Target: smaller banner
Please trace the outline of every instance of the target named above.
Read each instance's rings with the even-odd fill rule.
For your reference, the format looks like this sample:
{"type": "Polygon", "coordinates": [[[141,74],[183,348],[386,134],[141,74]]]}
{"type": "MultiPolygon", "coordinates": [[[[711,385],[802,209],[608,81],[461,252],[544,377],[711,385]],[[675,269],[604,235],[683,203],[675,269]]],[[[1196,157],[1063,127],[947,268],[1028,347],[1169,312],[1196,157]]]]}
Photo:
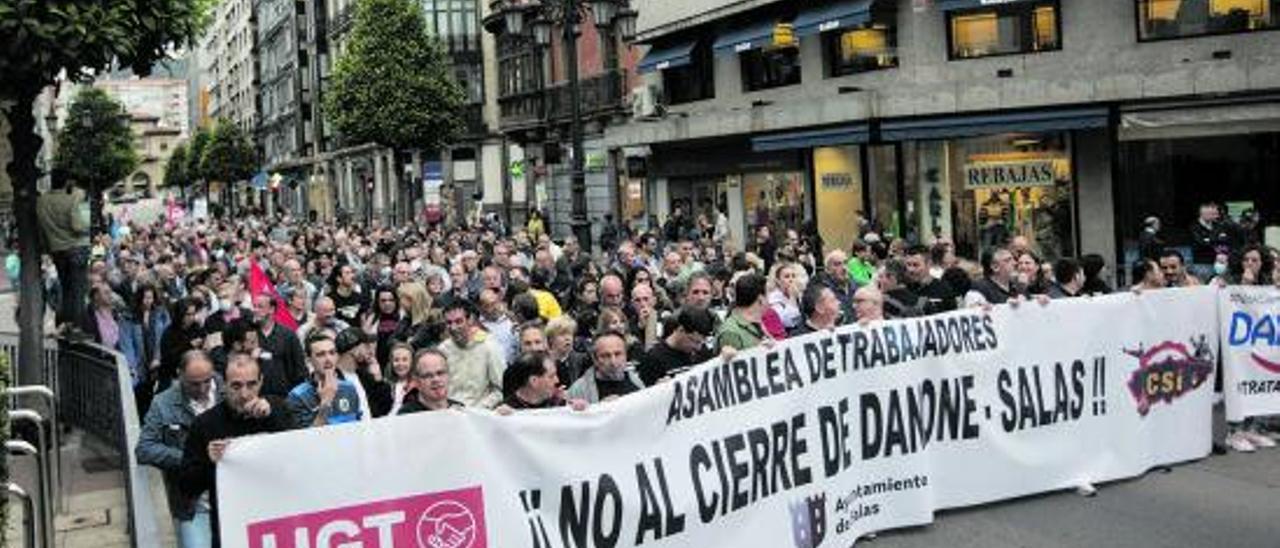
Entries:
{"type": "Polygon", "coordinates": [[[1280,414],[1280,333],[1276,332],[1280,324],[1280,289],[1266,286],[1233,286],[1227,288],[1219,300],[1224,376],[1224,388],[1227,421],[1237,422],[1249,417],[1280,414]]]}
{"type": "Polygon", "coordinates": [[[1037,186],[1054,186],[1056,178],[1056,172],[1052,158],[1001,162],[978,162],[965,164],[965,188],[971,190],[980,189],[1037,186]]]}

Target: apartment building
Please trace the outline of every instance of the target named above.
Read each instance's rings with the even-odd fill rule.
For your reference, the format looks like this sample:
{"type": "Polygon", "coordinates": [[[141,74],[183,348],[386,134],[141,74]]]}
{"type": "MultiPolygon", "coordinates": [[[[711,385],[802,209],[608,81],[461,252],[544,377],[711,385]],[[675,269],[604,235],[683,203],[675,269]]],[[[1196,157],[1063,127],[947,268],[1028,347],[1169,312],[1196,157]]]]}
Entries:
{"type": "Polygon", "coordinates": [[[916,242],[950,238],[962,254],[973,256],[1015,235],[1025,236],[1045,259],[1097,252],[1123,266],[1133,259],[1143,218],[1161,217],[1170,242],[1181,246],[1200,202],[1224,202],[1232,215],[1255,211],[1277,239],[1280,234],[1280,89],[1280,24],[1280,2],[1269,0],[832,0],[799,3],[762,0],[649,0],[640,5],[637,40],[648,48],[639,66],[645,80],[633,91],[633,120],[606,128],[604,139],[621,188],[630,188],[624,210],[665,214],[678,204],[697,213],[727,212],[738,245],[748,242],[755,227],[798,228],[813,222],[829,248],[848,248],[861,223],[916,242]]]}

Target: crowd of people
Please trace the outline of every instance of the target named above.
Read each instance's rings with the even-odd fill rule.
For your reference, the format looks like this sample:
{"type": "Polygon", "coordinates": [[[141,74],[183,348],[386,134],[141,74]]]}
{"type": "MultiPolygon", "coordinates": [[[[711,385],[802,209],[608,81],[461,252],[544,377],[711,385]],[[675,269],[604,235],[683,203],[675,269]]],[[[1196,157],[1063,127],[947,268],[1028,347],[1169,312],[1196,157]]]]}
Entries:
{"type": "MultiPolygon", "coordinates": [[[[382,417],[457,408],[484,408],[500,414],[563,406],[580,409],[643,390],[706,360],[845,324],[940,313],[961,308],[1079,297],[1111,292],[1102,256],[1041,260],[1026,238],[1016,237],[973,262],[956,256],[952,243],[914,244],[866,230],[848,250],[823,250],[813,233],[757,227],[745,249],[735,249],[717,223],[688,223],[688,228],[637,233],[611,230],[611,247],[589,255],[572,235],[555,242],[541,226],[509,231],[482,222],[470,227],[343,225],[278,217],[249,217],[172,225],[132,226],[90,239],[76,223],[54,250],[62,292],[57,321],[68,336],[83,336],[120,351],[129,362],[143,427],[137,458],[162,470],[182,547],[217,545],[216,464],[234,438],[250,434],[373,420],[382,417]],[[80,298],[64,274],[77,275],[72,261],[83,252],[88,294],[80,298]]],[[[1162,248],[1132,265],[1135,292],[1205,283],[1280,284],[1276,250],[1249,244],[1215,250],[1207,271],[1172,249],[1162,248]]],[[[1275,444],[1256,424],[1234,425],[1226,444],[1242,452],[1275,444]]]]}

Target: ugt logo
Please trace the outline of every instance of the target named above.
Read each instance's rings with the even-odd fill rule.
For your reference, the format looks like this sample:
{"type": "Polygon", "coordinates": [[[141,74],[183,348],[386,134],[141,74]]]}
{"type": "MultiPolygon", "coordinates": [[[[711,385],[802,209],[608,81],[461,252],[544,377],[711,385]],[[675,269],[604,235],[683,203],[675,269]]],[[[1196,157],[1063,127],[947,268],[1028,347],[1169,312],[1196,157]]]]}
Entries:
{"type": "Polygon", "coordinates": [[[1214,356],[1208,345],[1205,335],[1191,340],[1194,350],[1190,352],[1184,342],[1164,341],[1144,351],[1142,344],[1135,350],[1124,349],[1125,353],[1138,359],[1139,367],[1132,374],[1127,385],[1137,404],[1138,413],[1144,417],[1156,403],[1170,403],[1175,399],[1200,387],[1214,371],[1214,356]]]}
{"type": "Polygon", "coordinates": [[[248,526],[249,548],[363,547],[368,548],[486,548],[488,544],[485,526],[483,493],[479,486],[436,492],[282,517],[252,524],[248,526]]]}
{"type": "Polygon", "coordinates": [[[1231,317],[1228,338],[1228,345],[1233,348],[1245,346],[1251,348],[1250,357],[1257,366],[1271,373],[1280,375],[1280,359],[1274,358],[1269,359],[1263,354],[1273,354],[1280,349],[1280,333],[1276,332],[1280,325],[1280,315],[1260,314],[1256,316],[1244,311],[1236,311],[1231,317]]]}
{"type": "Polygon", "coordinates": [[[819,494],[794,503],[789,506],[794,540],[797,548],[817,548],[823,542],[827,530],[826,521],[826,494],[819,494]]]}

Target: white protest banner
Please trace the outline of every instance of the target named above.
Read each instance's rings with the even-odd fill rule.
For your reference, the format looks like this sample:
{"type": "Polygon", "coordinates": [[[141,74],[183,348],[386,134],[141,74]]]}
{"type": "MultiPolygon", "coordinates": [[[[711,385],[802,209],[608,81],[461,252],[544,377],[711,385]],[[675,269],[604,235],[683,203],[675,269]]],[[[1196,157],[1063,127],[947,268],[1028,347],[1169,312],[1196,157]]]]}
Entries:
{"type": "Polygon", "coordinates": [[[437,548],[552,548],[658,546],[846,547],[867,532],[930,522],[934,511],[1136,476],[1154,466],[1201,458],[1210,451],[1210,414],[1216,321],[1213,289],[1197,288],[1007,307],[843,328],[739,354],[728,363],[708,362],[662,385],[579,413],[563,409],[498,417],[477,410],[422,414],[233,441],[218,471],[222,542],[231,548],[410,547],[437,548]]]}
{"type": "Polygon", "coordinates": [[[1280,414],[1280,332],[1280,289],[1264,286],[1231,286],[1224,289],[1219,301],[1224,375],[1223,387],[1227,419],[1234,422],[1249,417],[1280,414]]]}

